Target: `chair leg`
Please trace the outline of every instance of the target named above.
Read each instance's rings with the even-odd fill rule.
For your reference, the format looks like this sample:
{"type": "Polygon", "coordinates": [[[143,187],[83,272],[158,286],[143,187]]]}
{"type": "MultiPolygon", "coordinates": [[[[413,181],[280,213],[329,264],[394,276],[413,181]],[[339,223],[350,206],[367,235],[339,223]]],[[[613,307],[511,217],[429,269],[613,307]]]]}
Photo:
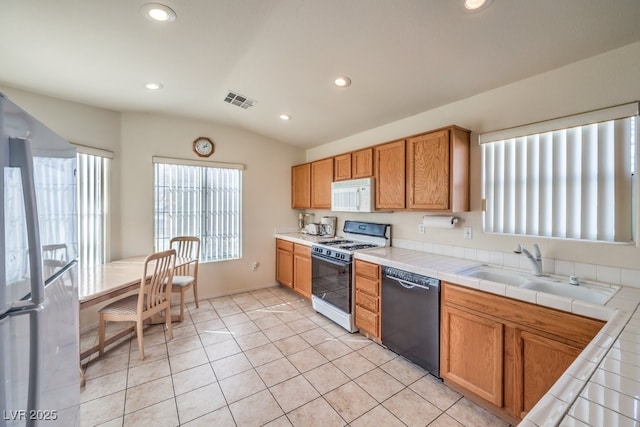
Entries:
{"type": "MultiPolygon", "coordinates": [[[[185,295],[185,291],[186,290],[182,289],[180,291],[180,314],[179,321],[182,322],[184,321],[184,310],[185,304],[184,300],[185,295]]],[[[168,316],[171,317],[171,315],[168,316]]]]}
{"type": "Polygon", "coordinates": [[[165,324],[168,331],[168,339],[171,340],[173,339],[172,320],[171,312],[170,307],[170,303],[165,312],[165,324]]]}
{"type": "Polygon", "coordinates": [[[195,302],[196,308],[199,308],[198,296],[197,283],[197,279],[193,284],[193,290],[195,302]]]}
{"type": "Polygon", "coordinates": [[[99,315],[99,354],[101,357],[104,353],[105,331],[105,323],[104,316],[101,312],[99,315]]]}
{"type": "Polygon", "coordinates": [[[140,356],[140,360],[144,360],[144,356],[143,337],[143,323],[142,319],[138,319],[136,322],[136,332],[139,351],[140,356]]]}

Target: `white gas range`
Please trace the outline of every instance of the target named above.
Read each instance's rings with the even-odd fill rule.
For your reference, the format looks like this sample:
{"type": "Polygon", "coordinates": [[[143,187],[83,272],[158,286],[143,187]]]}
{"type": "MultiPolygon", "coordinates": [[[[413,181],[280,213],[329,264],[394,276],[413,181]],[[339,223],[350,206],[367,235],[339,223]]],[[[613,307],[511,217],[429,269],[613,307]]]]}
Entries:
{"type": "Polygon", "coordinates": [[[314,309],[350,332],[356,332],[354,317],[355,290],[354,286],[353,255],[355,251],[391,245],[391,232],[389,224],[383,224],[346,220],[343,229],[344,236],[320,241],[312,246],[312,305],[314,309]]]}

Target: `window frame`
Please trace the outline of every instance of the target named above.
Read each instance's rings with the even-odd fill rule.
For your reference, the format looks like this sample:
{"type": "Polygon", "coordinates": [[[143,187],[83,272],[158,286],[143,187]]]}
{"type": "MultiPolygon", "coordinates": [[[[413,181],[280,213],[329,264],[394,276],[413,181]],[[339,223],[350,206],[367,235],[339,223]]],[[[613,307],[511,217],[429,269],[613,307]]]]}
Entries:
{"type": "MultiPolygon", "coordinates": [[[[480,134],[478,140],[481,149],[482,228],[487,233],[564,239],[586,242],[640,245],[638,237],[639,217],[638,137],[639,103],[635,102],[617,106],[501,130],[480,134]],[[606,183],[618,192],[620,188],[629,190],[628,197],[622,200],[622,209],[615,210],[612,227],[603,234],[601,225],[590,224],[591,229],[586,232],[564,231],[557,224],[570,224],[576,213],[584,215],[584,206],[576,208],[569,199],[579,193],[579,197],[594,197],[601,203],[590,204],[589,208],[600,207],[599,212],[605,211],[604,197],[599,187],[606,183]],[[596,175],[598,192],[595,196],[578,185],[578,191],[572,185],[593,177],[580,170],[581,175],[567,175],[575,165],[585,160],[577,155],[594,141],[597,145],[597,171],[603,169],[614,174],[609,180],[600,180],[600,175],[596,175]],[[543,205],[536,198],[523,200],[521,196],[537,189],[541,191],[540,197],[547,197],[546,207],[538,214],[544,218],[528,219],[524,227],[516,212],[534,213],[543,205]],[[551,184],[545,183],[531,187],[531,180],[536,177],[552,179],[551,184]],[[597,136],[577,137],[570,133],[578,130],[596,132],[597,136]],[[573,152],[571,147],[579,147],[579,153],[573,152]],[[621,163],[621,154],[628,157],[621,163]],[[561,206],[569,206],[568,212],[561,206]],[[543,229],[535,229],[542,223],[543,229]],[[609,134],[602,129],[609,129],[609,134]]],[[[619,207],[618,199],[614,199],[614,206],[619,207]]]]}
{"type": "MultiPolygon", "coordinates": [[[[231,203],[236,210],[233,214],[235,227],[232,232],[237,234],[236,240],[237,250],[226,256],[219,254],[215,249],[216,245],[213,241],[219,236],[224,236],[226,233],[214,233],[206,231],[212,227],[211,221],[207,222],[207,218],[200,214],[198,224],[199,231],[186,234],[198,236],[201,241],[200,262],[217,262],[241,259],[243,255],[242,243],[243,239],[242,229],[243,213],[242,205],[243,189],[243,177],[244,165],[235,163],[203,161],[153,156],[153,191],[154,197],[153,214],[154,220],[153,227],[154,251],[167,249],[171,236],[158,236],[158,216],[158,171],[158,165],[166,165],[170,166],[203,168],[211,170],[220,169],[238,171],[237,186],[234,191],[237,191],[237,199],[231,199],[231,203]],[[213,251],[207,256],[208,251],[213,251]]],[[[197,197],[207,200],[209,196],[205,193],[212,191],[210,186],[206,188],[199,186],[198,190],[204,193],[197,197]]],[[[202,176],[207,175],[204,170],[202,176]]],[[[202,206],[199,211],[204,212],[202,206]]],[[[198,203],[203,202],[199,198],[198,203]]]]}

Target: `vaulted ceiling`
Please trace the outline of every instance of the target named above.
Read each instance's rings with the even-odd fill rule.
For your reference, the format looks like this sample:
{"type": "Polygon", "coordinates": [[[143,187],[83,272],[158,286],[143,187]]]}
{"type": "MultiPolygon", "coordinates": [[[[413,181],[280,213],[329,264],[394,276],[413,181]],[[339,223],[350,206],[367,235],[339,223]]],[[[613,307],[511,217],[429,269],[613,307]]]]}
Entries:
{"type": "Polygon", "coordinates": [[[142,0],[0,0],[0,84],[117,111],[157,112],[199,118],[243,128],[300,147],[312,147],[391,122],[640,40],[640,0],[496,0],[487,9],[473,13],[466,11],[461,0],[167,0],[163,2],[177,13],[176,21],[168,23],[152,22],[141,15],[142,0]],[[230,90],[257,101],[253,107],[244,109],[223,101],[230,90]],[[347,88],[336,87],[332,81],[341,74],[350,77],[353,84],[347,88]],[[144,87],[150,81],[162,83],[163,89],[153,92],[144,87]],[[279,119],[281,113],[291,115],[289,122],[279,119]]]}

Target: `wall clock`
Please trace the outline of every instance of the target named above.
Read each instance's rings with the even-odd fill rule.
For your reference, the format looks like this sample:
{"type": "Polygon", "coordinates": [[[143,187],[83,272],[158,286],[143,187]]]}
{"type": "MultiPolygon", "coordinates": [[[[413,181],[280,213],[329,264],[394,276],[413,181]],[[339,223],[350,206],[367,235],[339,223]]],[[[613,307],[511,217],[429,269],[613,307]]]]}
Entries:
{"type": "Polygon", "coordinates": [[[214,145],[210,138],[203,137],[199,137],[193,141],[193,150],[198,156],[203,157],[208,157],[212,155],[214,151],[214,145]]]}

